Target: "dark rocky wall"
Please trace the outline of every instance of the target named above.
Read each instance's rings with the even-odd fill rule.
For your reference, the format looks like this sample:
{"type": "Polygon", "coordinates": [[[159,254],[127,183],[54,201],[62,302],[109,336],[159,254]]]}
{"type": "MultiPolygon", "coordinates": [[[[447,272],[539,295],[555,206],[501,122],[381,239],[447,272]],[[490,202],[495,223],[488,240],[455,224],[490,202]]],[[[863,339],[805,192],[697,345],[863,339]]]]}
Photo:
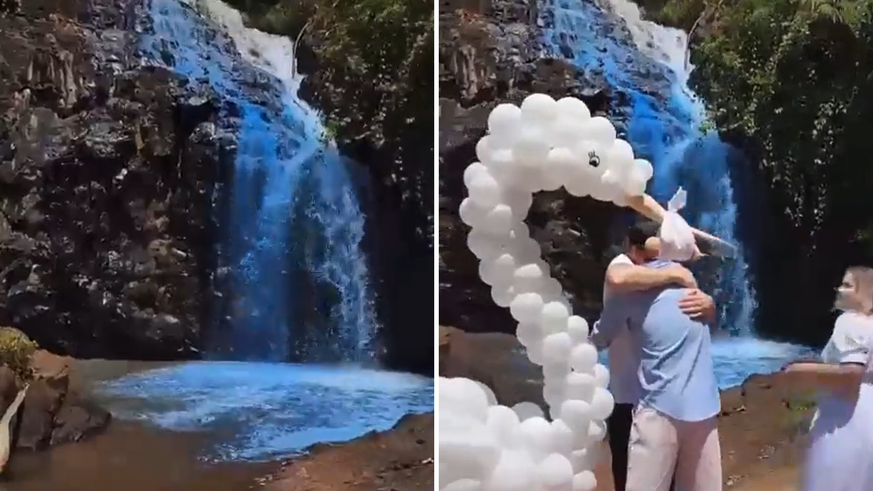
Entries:
{"type": "Polygon", "coordinates": [[[135,28],[139,6],[137,1],[111,3],[83,0],[8,2],[0,16],[0,264],[3,270],[0,285],[0,323],[15,325],[47,349],[80,357],[115,357],[145,359],[175,359],[196,356],[209,299],[215,226],[209,218],[213,191],[222,168],[215,122],[217,109],[213,95],[204,86],[192,87],[165,69],[141,67],[134,54],[135,28]]]}

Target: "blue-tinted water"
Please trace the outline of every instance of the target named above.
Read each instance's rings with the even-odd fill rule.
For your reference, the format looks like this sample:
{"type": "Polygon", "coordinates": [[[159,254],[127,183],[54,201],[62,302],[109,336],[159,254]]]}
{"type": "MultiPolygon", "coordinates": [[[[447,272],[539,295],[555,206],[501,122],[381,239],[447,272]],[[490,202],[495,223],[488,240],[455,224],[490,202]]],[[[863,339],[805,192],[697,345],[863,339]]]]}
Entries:
{"type": "Polygon", "coordinates": [[[142,372],[98,384],[95,391],[100,402],[110,409],[115,417],[126,420],[138,420],[167,430],[206,432],[213,446],[204,449],[203,457],[210,460],[267,460],[297,454],[315,443],[347,441],[369,432],[389,429],[405,414],[430,412],[434,406],[434,379],[410,374],[367,369],[352,365],[334,366],[233,362],[192,362],[174,366],[142,372]]]}
{"type": "MultiPolygon", "coordinates": [[[[640,20],[638,8],[626,0],[603,0],[600,6],[593,0],[548,0],[542,12],[544,26],[542,40],[550,56],[565,57],[585,71],[586,77],[605,79],[613,91],[612,98],[630,110],[623,136],[633,146],[635,153],[649,159],[654,167],[654,175],[648,190],[663,205],[681,185],[689,190],[689,204],[683,214],[690,223],[736,245],[736,210],[728,166],[733,150],[712,134],[706,134],[701,125],[705,120],[703,106],[688,87],[687,44],[684,33],[640,20]]],[[[715,298],[720,310],[720,326],[725,330],[744,339],[721,339],[716,342],[716,364],[723,387],[735,385],[750,374],[777,370],[787,360],[809,352],[803,347],[752,339],[751,329],[754,321],[755,297],[747,279],[741,244],[737,254],[708,269],[712,278],[702,285],[715,298]]]]}
{"type": "MultiPolygon", "coordinates": [[[[220,338],[214,349],[226,357],[242,360],[299,361],[359,361],[371,358],[370,342],[376,323],[368,282],[367,263],[361,248],[365,223],[348,170],[335,149],[327,140],[316,112],[297,98],[295,85],[289,83],[290,41],[234,26],[233,38],[221,32],[229,26],[218,26],[176,0],[150,0],[151,32],[142,36],[141,48],[146,59],[168,66],[194,83],[208,83],[222,100],[233,104],[234,110],[225,109],[219,130],[237,134],[236,159],[229,194],[228,216],[220,218],[223,241],[219,246],[223,269],[231,276],[232,304],[228,314],[231,333],[220,338]],[[260,67],[247,63],[260,59],[260,67]]],[[[204,2],[208,13],[219,13],[218,21],[234,20],[228,13],[239,15],[219,2],[204,2]]]]}

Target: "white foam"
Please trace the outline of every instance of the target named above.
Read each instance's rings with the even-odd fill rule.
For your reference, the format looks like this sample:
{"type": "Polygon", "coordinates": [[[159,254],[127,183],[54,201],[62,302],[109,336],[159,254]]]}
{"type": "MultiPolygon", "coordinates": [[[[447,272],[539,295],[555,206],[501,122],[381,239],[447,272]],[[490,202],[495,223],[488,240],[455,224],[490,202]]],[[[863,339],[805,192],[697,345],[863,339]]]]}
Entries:
{"type": "Polygon", "coordinates": [[[324,131],[318,112],[296,96],[304,77],[295,68],[296,53],[294,42],[288,37],[266,33],[246,26],[241,13],[220,0],[178,0],[193,8],[204,17],[223,29],[233,40],[243,59],[259,69],[279,79],[285,90],[285,103],[295,105],[300,109],[304,119],[306,133],[318,140],[323,140],[324,131]]]}

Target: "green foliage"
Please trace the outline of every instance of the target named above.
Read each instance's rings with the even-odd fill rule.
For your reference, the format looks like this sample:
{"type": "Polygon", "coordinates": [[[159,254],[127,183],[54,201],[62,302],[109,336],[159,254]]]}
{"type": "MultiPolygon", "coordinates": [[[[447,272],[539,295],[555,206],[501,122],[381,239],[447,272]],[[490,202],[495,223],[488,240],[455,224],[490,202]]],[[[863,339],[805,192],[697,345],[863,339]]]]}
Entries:
{"type": "Polygon", "coordinates": [[[19,330],[11,327],[0,327],[0,365],[6,365],[15,373],[18,379],[24,381],[29,380],[32,376],[30,365],[31,358],[38,347],[36,343],[31,340],[23,333],[19,330]]]}
{"type": "MultiPolygon", "coordinates": [[[[809,247],[816,247],[816,236],[825,234],[826,223],[842,222],[836,237],[869,240],[870,234],[858,233],[873,224],[873,209],[862,198],[873,186],[873,173],[867,161],[870,154],[869,137],[863,129],[873,114],[870,72],[873,66],[873,30],[870,0],[728,0],[710,19],[717,30],[694,46],[693,61],[697,68],[692,79],[693,87],[710,105],[715,122],[721,131],[741,135],[758,145],[760,164],[770,179],[770,186],[777,190],[775,208],[786,210],[793,228],[810,232],[806,238],[809,247]]],[[[873,241],[863,246],[873,254],[873,241]]]]}

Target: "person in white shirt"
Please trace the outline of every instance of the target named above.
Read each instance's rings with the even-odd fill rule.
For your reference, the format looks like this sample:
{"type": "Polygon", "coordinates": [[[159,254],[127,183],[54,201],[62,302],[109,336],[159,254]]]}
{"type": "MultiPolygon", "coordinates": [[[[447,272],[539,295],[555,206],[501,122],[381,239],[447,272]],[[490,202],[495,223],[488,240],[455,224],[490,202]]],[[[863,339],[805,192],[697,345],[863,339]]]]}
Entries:
{"type": "MultiPolygon", "coordinates": [[[[616,292],[643,291],[670,285],[682,286],[692,289],[679,304],[682,311],[691,318],[713,320],[715,316],[715,304],[711,297],[698,289],[693,274],[683,266],[675,265],[659,269],[647,268],[639,265],[658,256],[658,223],[642,219],[629,229],[625,239],[624,252],[613,259],[607,268],[604,289],[604,304],[609,301],[609,296],[616,292]]],[[[634,346],[630,333],[626,330],[612,341],[608,350],[608,358],[610,377],[610,389],[615,399],[615,407],[607,422],[608,441],[612,457],[612,473],[616,491],[625,491],[627,475],[628,447],[633,419],[633,409],[639,398],[639,382],[637,373],[639,366],[638,348],[634,346]]]]}

